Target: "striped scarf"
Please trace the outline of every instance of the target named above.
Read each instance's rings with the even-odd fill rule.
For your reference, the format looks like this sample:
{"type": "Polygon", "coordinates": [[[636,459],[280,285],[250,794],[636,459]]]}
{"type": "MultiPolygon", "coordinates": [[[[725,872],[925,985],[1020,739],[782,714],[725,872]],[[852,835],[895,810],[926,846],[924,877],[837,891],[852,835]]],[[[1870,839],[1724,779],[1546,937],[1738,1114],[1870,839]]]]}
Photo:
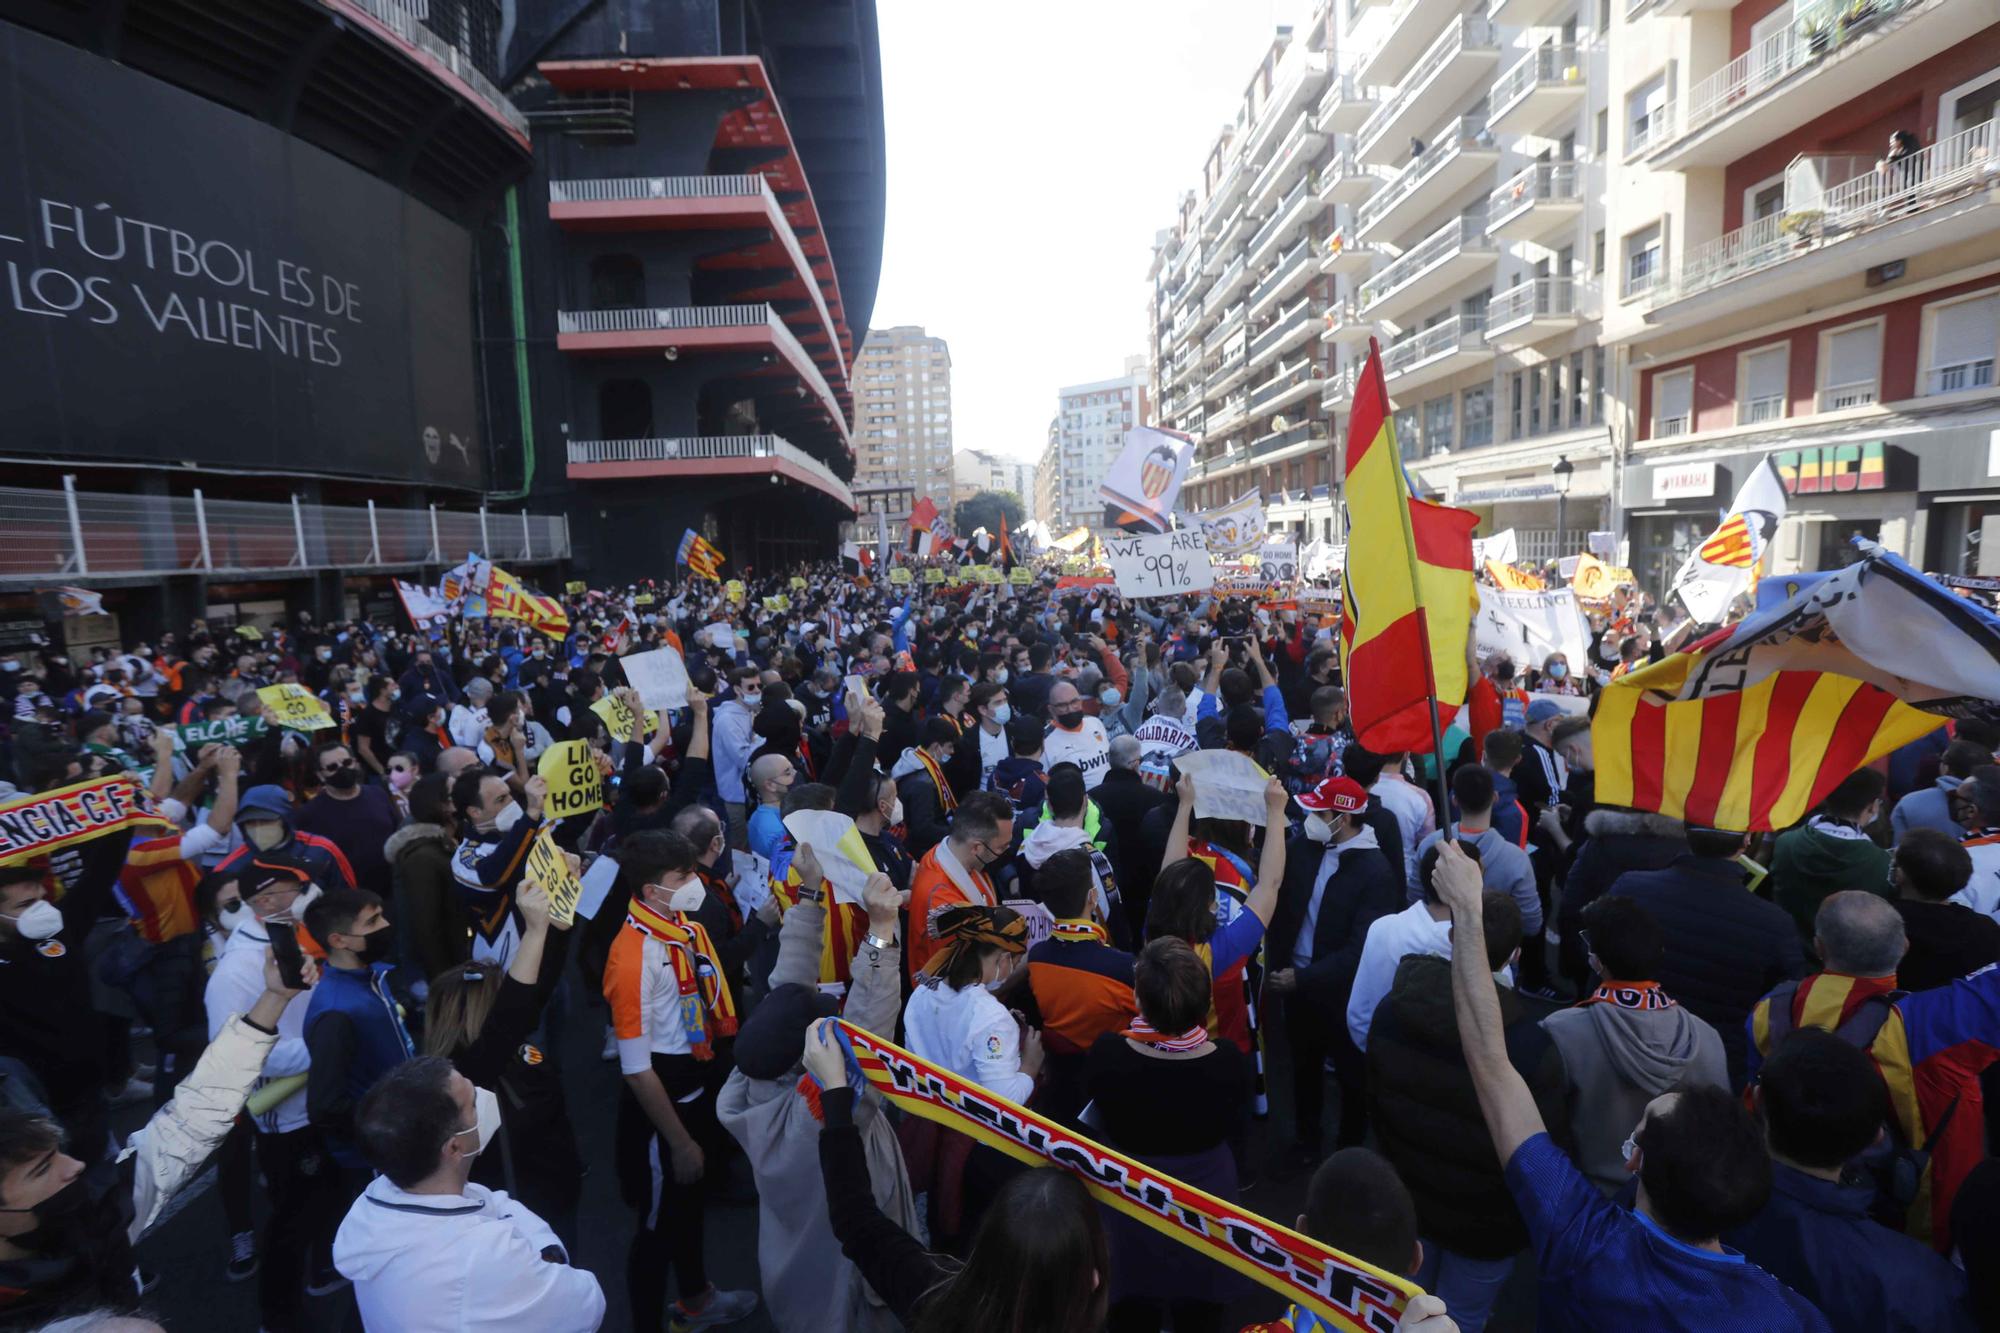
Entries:
{"type": "Polygon", "coordinates": [[[1165,1052],[1182,1053],[1193,1051],[1211,1040],[1207,1027],[1199,1024],[1177,1035],[1162,1034],[1155,1029],[1141,1016],[1137,1016],[1121,1035],[1165,1052]]]}
{"type": "Polygon", "coordinates": [[[1590,996],[1578,1002],[1577,1008],[1593,1004],[1609,1004],[1622,1008],[1646,1011],[1663,1011],[1677,1006],[1677,1002],[1663,991],[1656,982],[1607,982],[1599,985],[1590,996]]]}
{"type": "Polygon", "coordinates": [[[713,1036],[732,1037],[738,1029],[734,1003],[717,962],[717,954],[705,929],[693,919],[675,920],[652,909],[635,896],[629,907],[627,924],[665,945],[679,991],[682,1029],[695,1059],[707,1061],[714,1058],[713,1036]],[[712,1016],[714,1030],[711,1036],[709,1020],[712,1016]]]}
{"type": "Polygon", "coordinates": [[[919,763],[933,782],[938,795],[939,809],[948,813],[956,810],[958,804],[937,760],[925,749],[918,747],[916,752],[919,763]]]}
{"type": "MultiPolygon", "coordinates": [[[[825,985],[848,985],[851,980],[852,960],[866,932],[865,910],[856,905],[832,901],[830,887],[822,880],[821,891],[826,917],[821,936],[822,942],[818,982],[825,985]]],[[[802,883],[795,867],[788,867],[784,878],[770,875],[770,885],[782,913],[787,913],[797,904],[802,883]]]]}
{"type": "Polygon", "coordinates": [[[1084,942],[1093,941],[1108,946],[1110,941],[1104,926],[1090,919],[1059,919],[1054,921],[1050,929],[1051,939],[1068,942],[1084,942]]]}

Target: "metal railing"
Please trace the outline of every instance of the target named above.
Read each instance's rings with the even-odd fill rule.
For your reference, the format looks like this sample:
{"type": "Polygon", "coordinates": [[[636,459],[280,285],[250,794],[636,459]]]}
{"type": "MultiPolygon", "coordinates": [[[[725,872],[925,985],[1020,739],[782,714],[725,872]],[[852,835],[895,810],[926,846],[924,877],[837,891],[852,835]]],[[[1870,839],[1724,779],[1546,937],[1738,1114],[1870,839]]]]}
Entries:
{"type": "Polygon", "coordinates": [[[1405,200],[1447,162],[1467,149],[1494,148],[1494,141],[1483,118],[1464,115],[1356,210],[1356,233],[1364,233],[1405,200]]]}
{"type": "Polygon", "coordinates": [[[780,459],[815,477],[824,488],[850,507],[854,506],[851,489],[828,465],[776,434],[568,441],[568,461],[571,465],[769,458],[780,459]]]}
{"type": "Polygon", "coordinates": [[[1536,162],[1517,173],[1490,193],[1488,203],[1488,227],[1494,228],[1537,204],[1553,202],[1580,203],[1582,199],[1578,184],[1577,164],[1573,162],[1536,162]]]}
{"type": "Polygon", "coordinates": [[[529,134],[529,124],[526,117],[475,64],[471,56],[449,43],[421,22],[421,14],[397,0],[344,0],[343,4],[326,3],[326,8],[338,13],[347,5],[359,10],[388,29],[399,41],[436,61],[464,85],[493,113],[525,139],[529,134]]]}
{"type": "Polygon", "coordinates": [[[289,502],[212,499],[199,490],[186,497],[79,491],[66,481],[64,490],[0,487],[0,527],[8,536],[0,546],[0,582],[63,579],[339,569],[351,571],[405,569],[426,564],[454,564],[476,551],[502,564],[568,559],[572,550],[565,516],[481,509],[476,511],[315,504],[294,498],[289,502]]]}
{"type": "Polygon", "coordinates": [[[1547,43],[1538,47],[1503,73],[1494,83],[1490,97],[1490,118],[1497,119],[1537,87],[1547,85],[1580,87],[1585,79],[1576,46],[1569,44],[1547,43]]]}
{"type": "Polygon", "coordinates": [[[1493,26],[1482,18],[1463,16],[1448,25],[1399,83],[1397,95],[1377,109],[1359,131],[1359,145],[1364,152],[1378,140],[1444,66],[1466,49],[1499,48],[1493,26]]]}
{"type": "Polygon", "coordinates": [[[1405,285],[1453,256],[1468,250],[1492,249],[1483,217],[1462,217],[1448,222],[1374,275],[1361,287],[1360,302],[1364,313],[1405,285]]]}
{"type": "Polygon", "coordinates": [[[1280,343],[1303,327],[1311,325],[1313,318],[1311,297],[1303,297],[1291,307],[1280,311],[1269,326],[1253,338],[1249,345],[1249,359],[1255,360],[1271,347],[1280,343]]]}
{"type": "Polygon", "coordinates": [[[822,373],[774,309],[767,304],[727,305],[575,311],[557,311],[558,334],[586,334],[693,330],[712,328],[757,327],[766,330],[842,426],[845,435],[844,416],[822,373]]]}
{"type": "Polygon", "coordinates": [[[1670,99],[1630,123],[1625,153],[1629,156],[1648,151],[1670,138],[1676,112],[1676,104],[1670,99]]]}
{"type": "Polygon", "coordinates": [[[1202,313],[1206,314],[1214,310],[1235,293],[1235,287],[1246,268],[1246,258],[1240,255],[1224,269],[1222,274],[1209,289],[1202,303],[1202,313]]]}
{"type": "Polygon", "coordinates": [[[1237,394],[1207,415],[1206,432],[1212,434],[1227,431],[1242,422],[1245,418],[1247,403],[1247,395],[1237,394]]]}
{"type": "Polygon", "coordinates": [[[1319,195],[1324,200],[1329,199],[1336,187],[1342,182],[1354,178],[1374,176],[1375,172],[1357,159],[1349,148],[1341,147],[1319,167],[1317,176],[1319,195]]]}
{"type": "Polygon", "coordinates": [[[1331,406],[1351,401],[1362,369],[1362,361],[1351,361],[1344,369],[1329,380],[1322,398],[1322,406],[1331,406]]]}
{"type": "Polygon", "coordinates": [[[1575,280],[1570,277],[1538,277],[1531,278],[1492,297],[1486,311],[1485,330],[1490,335],[1537,318],[1556,318],[1572,316],[1575,312],[1575,280]]]}
{"type": "Polygon", "coordinates": [[[1265,405],[1314,378],[1318,373],[1318,368],[1312,358],[1307,357],[1288,367],[1281,366],[1278,371],[1263,383],[1253,386],[1249,392],[1248,404],[1251,412],[1261,411],[1265,405]]]}
{"type": "Polygon", "coordinates": [[[1367,102],[1379,100],[1380,90],[1375,87],[1361,84],[1352,72],[1342,71],[1334,74],[1317,107],[1317,118],[1324,129],[1324,123],[1340,105],[1346,102],[1367,102]]]}
{"type": "Polygon", "coordinates": [[[1202,349],[1205,353],[1212,351],[1221,345],[1233,334],[1241,331],[1243,317],[1246,306],[1245,302],[1240,301],[1224,312],[1215,328],[1202,340],[1202,349]]]}
{"type": "Polygon", "coordinates": [[[2000,123],[1989,121],[1938,142],[1879,171],[1871,170],[1815,193],[1808,208],[1787,208],[1684,252],[1674,279],[1653,285],[1655,304],[1695,295],[1806,254],[2000,184],[2000,123]]]}
{"type": "Polygon", "coordinates": [[[1325,424],[1317,421],[1306,421],[1253,439],[1249,445],[1248,456],[1254,459],[1268,456],[1311,440],[1316,430],[1325,424]]]}
{"type": "Polygon", "coordinates": [[[1424,363],[1456,351],[1477,351],[1485,349],[1486,316],[1461,314],[1445,320],[1393,345],[1382,354],[1384,380],[1392,379],[1424,363]]]}
{"type": "Polygon", "coordinates": [[[1293,279],[1309,264],[1313,263],[1311,237],[1301,237],[1290,250],[1279,256],[1272,270],[1253,290],[1249,304],[1254,309],[1293,279]]]}
{"type": "Polygon", "coordinates": [[[1879,31],[1885,22],[1927,0],[1809,0],[1785,6],[1779,13],[1788,16],[1782,27],[1689,89],[1682,122],[1674,129],[1675,137],[1689,135],[1735,110],[1738,106],[1852,42],[1879,31]]]}
{"type": "Polygon", "coordinates": [[[1256,254],[1279,231],[1287,220],[1287,215],[1305,198],[1311,177],[1303,177],[1286,193],[1274,208],[1271,214],[1253,235],[1245,250],[1246,255],[1256,254]]]}
{"type": "Polygon", "coordinates": [[[549,197],[551,203],[569,203],[688,198],[717,198],[759,196],[775,199],[763,175],[744,175],[555,179],[549,180],[549,197]]]}

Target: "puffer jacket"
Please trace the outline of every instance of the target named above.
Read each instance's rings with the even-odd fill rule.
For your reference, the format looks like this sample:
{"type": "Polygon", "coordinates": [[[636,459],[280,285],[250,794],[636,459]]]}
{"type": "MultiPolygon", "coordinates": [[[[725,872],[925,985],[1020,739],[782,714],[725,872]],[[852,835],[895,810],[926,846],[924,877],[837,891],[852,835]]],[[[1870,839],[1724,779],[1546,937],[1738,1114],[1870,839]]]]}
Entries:
{"type": "Polygon", "coordinates": [[[1583,822],[1585,838],[1576,848],[1563,886],[1556,919],[1562,972],[1580,985],[1590,976],[1578,935],[1582,927],[1582,910],[1602,894],[1625,872],[1662,869],[1687,851],[1684,823],[1659,814],[1602,808],[1590,811],[1583,822]]]}
{"type": "Polygon", "coordinates": [[[470,938],[450,864],[455,843],[443,825],[413,822],[396,831],[385,843],[385,855],[392,867],[393,899],[388,912],[397,929],[399,962],[418,969],[425,980],[466,962],[470,955],[470,938]]]}
{"type": "MultiPolygon", "coordinates": [[[[1500,1259],[1526,1248],[1529,1236],[1514,1203],[1479,1105],[1460,1041],[1453,1005],[1450,959],[1412,954],[1401,961],[1388,996],[1375,1012],[1367,1046],[1369,1111],[1383,1151],[1413,1194],[1423,1240],[1473,1258],[1500,1259]]],[[[1564,1070],[1560,1054],[1508,986],[1499,987],[1499,998],[1509,1058],[1531,1089],[1552,1139],[1568,1145],[1564,1070]]]]}

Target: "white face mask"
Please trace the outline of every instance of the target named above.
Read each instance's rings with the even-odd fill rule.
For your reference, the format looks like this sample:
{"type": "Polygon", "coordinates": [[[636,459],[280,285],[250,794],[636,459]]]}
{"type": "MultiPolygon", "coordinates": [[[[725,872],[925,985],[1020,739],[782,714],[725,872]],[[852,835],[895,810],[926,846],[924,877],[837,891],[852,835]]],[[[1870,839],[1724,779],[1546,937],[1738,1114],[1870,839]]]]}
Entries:
{"type": "Polygon", "coordinates": [[[221,910],[217,915],[218,925],[225,934],[232,934],[251,914],[249,908],[239,902],[233,907],[221,910]]]}
{"type": "Polygon", "coordinates": [[[475,1087],[475,1125],[458,1133],[476,1135],[476,1143],[469,1156],[476,1156],[486,1150],[501,1127],[500,1105],[496,1093],[481,1087],[475,1087]]]}
{"type": "Polygon", "coordinates": [[[56,906],[42,898],[30,904],[20,912],[10,917],[20,935],[29,940],[40,941],[52,938],[62,930],[64,922],[61,912],[56,906]]]}
{"type": "Polygon", "coordinates": [[[899,795],[893,805],[886,819],[890,825],[901,825],[904,820],[904,807],[899,795]]]}
{"type": "Polygon", "coordinates": [[[762,697],[761,692],[745,693],[740,696],[741,701],[747,709],[754,711],[760,708],[762,697]]]}
{"type": "Polygon", "coordinates": [[[285,840],[286,830],[281,821],[265,819],[245,822],[242,826],[245,841],[260,851],[267,851],[277,846],[285,840]]]}
{"type": "Polygon", "coordinates": [[[994,711],[993,718],[995,722],[1003,727],[1009,723],[1012,716],[1010,703],[1002,703],[994,711]]]}
{"type": "Polygon", "coordinates": [[[1308,812],[1303,822],[1303,828],[1307,837],[1315,842],[1324,844],[1331,842],[1333,835],[1333,827],[1324,815],[1314,812],[1308,812]]]}
{"type": "Polygon", "coordinates": [[[994,678],[995,683],[1004,685],[1008,682],[1010,674],[1008,668],[1004,667],[998,668],[994,678]]]}
{"type": "Polygon", "coordinates": [[[496,831],[503,834],[509,831],[525,814],[524,808],[517,803],[510,801],[496,817],[494,822],[496,831]]]}

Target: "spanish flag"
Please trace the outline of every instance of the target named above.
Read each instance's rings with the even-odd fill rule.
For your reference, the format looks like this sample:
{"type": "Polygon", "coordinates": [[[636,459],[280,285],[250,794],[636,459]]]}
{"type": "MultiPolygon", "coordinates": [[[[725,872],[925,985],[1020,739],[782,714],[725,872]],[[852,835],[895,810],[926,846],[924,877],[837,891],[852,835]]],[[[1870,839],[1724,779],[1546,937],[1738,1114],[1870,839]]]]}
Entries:
{"type": "Polygon", "coordinates": [[[1479,520],[1475,514],[1414,499],[1401,463],[1378,349],[1371,340],[1369,357],[1356,387],[1346,447],[1345,500],[1348,512],[1348,552],[1370,556],[1348,560],[1343,576],[1342,640],[1347,691],[1356,738],[1370,751],[1430,753],[1433,747],[1428,699],[1435,692],[1440,727],[1448,725],[1464,702],[1468,683],[1466,644],[1477,596],[1471,535],[1479,520]]]}

